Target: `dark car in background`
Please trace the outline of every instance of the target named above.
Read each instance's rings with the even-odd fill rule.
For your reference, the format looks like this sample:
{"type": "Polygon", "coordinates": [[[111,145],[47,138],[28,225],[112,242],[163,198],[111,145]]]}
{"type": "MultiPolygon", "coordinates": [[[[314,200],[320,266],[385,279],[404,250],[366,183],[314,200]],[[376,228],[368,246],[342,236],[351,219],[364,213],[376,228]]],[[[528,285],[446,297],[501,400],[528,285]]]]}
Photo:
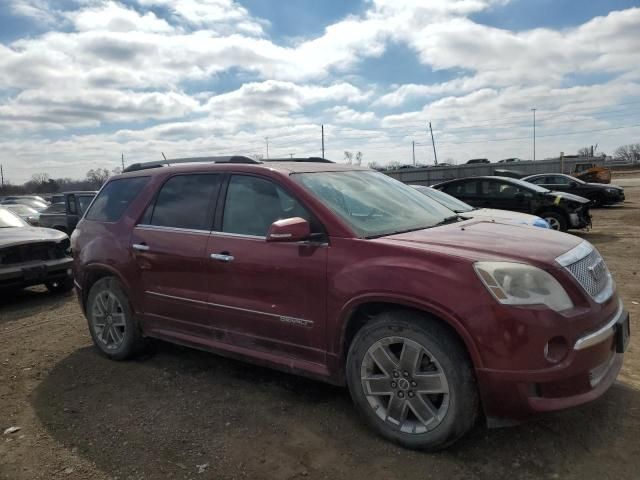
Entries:
{"type": "Polygon", "coordinates": [[[582,229],[591,225],[591,217],[589,211],[590,201],[582,197],[563,192],[553,192],[545,188],[518,179],[495,176],[479,176],[448,181],[432,186],[477,208],[491,208],[516,211],[536,215],[546,220],[553,230],[565,231],[569,229],[582,229]]]}
{"type": "Polygon", "coordinates": [[[486,158],[477,158],[475,159],[471,159],[466,162],[466,164],[488,164],[491,162],[486,158]]]}
{"type": "Polygon", "coordinates": [[[86,210],[93,200],[97,192],[93,191],[76,191],[63,193],[64,201],[55,203],[40,213],[39,220],[39,225],[43,227],[52,228],[66,233],[70,235],[75,228],[78,222],[86,210]]]}
{"type": "Polygon", "coordinates": [[[594,183],[589,183],[569,175],[554,173],[531,175],[523,178],[521,180],[541,186],[554,191],[559,191],[566,192],[584,197],[592,201],[595,206],[613,205],[614,204],[624,202],[625,198],[624,188],[615,185],[594,183]]]}
{"type": "Polygon", "coordinates": [[[355,166],[312,161],[260,162],[244,157],[211,158],[178,166],[142,165],[109,179],[71,236],[77,292],[96,349],[107,357],[118,361],[133,356],[150,336],[349,387],[355,405],[366,420],[380,435],[408,447],[435,450],[452,444],[473,426],[480,411],[489,419],[521,420],[538,412],[551,411],[586,403],[604,394],[618,375],[629,340],[629,316],[616,292],[615,282],[596,248],[579,237],[543,229],[475,219],[465,220],[416,190],[381,173],[355,166]]]}
{"type": "Polygon", "coordinates": [[[8,209],[0,206],[0,291],[10,289],[19,289],[35,285],[44,284],[50,292],[62,292],[73,289],[72,260],[69,250],[70,244],[68,236],[62,232],[51,229],[32,227],[19,217],[8,209]]]}

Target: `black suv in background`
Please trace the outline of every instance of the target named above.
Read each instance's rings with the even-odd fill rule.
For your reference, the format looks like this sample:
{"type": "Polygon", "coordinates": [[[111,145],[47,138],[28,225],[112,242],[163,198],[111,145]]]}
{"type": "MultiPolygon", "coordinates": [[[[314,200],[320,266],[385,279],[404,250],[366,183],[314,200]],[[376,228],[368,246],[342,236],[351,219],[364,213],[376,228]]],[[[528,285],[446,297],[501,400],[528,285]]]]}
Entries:
{"type": "Polygon", "coordinates": [[[588,183],[566,174],[537,174],[522,178],[522,180],[556,191],[561,191],[570,193],[584,197],[592,201],[595,206],[611,205],[625,201],[624,189],[618,186],[595,183],[588,183]]]}
{"type": "Polygon", "coordinates": [[[66,233],[70,235],[73,231],[83,214],[91,203],[97,192],[95,191],[77,191],[73,192],[66,192],[63,194],[64,198],[62,202],[55,203],[41,213],[39,217],[39,225],[43,227],[55,229],[66,233]]]}
{"type": "Polygon", "coordinates": [[[433,187],[459,199],[477,208],[491,208],[529,213],[544,218],[554,230],[565,231],[569,229],[581,229],[591,225],[591,218],[589,212],[590,200],[564,192],[557,192],[517,179],[495,176],[480,176],[453,180],[434,185],[433,187]]]}

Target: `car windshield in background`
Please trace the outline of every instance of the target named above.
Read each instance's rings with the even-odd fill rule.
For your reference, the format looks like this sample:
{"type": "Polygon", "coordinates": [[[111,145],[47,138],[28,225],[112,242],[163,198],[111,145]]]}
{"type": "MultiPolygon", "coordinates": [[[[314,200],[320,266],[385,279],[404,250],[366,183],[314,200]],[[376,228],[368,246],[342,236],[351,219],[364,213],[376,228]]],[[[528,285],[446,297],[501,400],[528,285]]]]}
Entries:
{"type": "Polygon", "coordinates": [[[456,213],[463,213],[475,210],[475,208],[468,204],[459,200],[454,197],[436,189],[424,186],[413,186],[416,190],[443,205],[456,213]]]}
{"type": "Polygon", "coordinates": [[[19,215],[33,215],[38,213],[37,210],[29,206],[21,204],[10,204],[12,205],[7,205],[7,208],[15,213],[19,215]]]}
{"type": "Polygon", "coordinates": [[[434,201],[410,187],[381,173],[370,171],[348,171],[346,172],[322,172],[293,174],[294,178],[349,224],[360,237],[375,237],[432,227],[450,218],[452,214],[451,210],[434,201]]]}
{"type": "Polygon", "coordinates": [[[23,221],[20,217],[8,210],[0,207],[0,228],[23,227],[28,225],[23,221]]]}
{"type": "Polygon", "coordinates": [[[522,188],[531,190],[535,191],[539,193],[543,193],[550,192],[550,190],[548,189],[535,184],[530,183],[522,180],[509,178],[508,181],[513,184],[522,187],[522,188]]]}

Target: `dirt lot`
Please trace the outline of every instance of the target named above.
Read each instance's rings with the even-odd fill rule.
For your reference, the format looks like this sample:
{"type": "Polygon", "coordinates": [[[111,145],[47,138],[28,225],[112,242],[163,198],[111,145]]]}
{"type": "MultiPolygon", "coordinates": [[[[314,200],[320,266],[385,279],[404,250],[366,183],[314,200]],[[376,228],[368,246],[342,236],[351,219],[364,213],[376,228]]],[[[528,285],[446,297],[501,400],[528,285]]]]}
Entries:
{"type": "MultiPolygon", "coordinates": [[[[150,479],[154,478],[271,479],[316,478],[382,479],[429,478],[458,479],[640,479],[640,335],[635,333],[618,383],[600,400],[585,407],[548,416],[519,427],[495,430],[478,427],[451,450],[433,455],[404,450],[379,439],[366,428],[356,414],[346,390],[225,359],[213,355],[158,343],[146,358],[120,363],[106,361],[93,350],[82,315],[73,296],[52,296],[36,288],[14,298],[0,298],[0,432],[11,426],[22,427],[18,432],[0,436],[0,478],[7,479],[150,479]]],[[[640,253],[640,177],[624,177],[628,200],[624,206],[594,210],[594,229],[581,235],[599,247],[616,279],[623,299],[632,316],[632,332],[640,332],[640,253]]]]}

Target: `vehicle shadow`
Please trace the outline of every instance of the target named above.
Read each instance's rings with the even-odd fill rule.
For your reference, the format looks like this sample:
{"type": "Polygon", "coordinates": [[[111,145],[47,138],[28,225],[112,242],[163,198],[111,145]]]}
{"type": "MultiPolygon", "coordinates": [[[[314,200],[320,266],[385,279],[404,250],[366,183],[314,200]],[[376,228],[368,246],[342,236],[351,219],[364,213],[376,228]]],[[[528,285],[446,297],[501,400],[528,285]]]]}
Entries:
{"type": "Polygon", "coordinates": [[[604,243],[609,242],[617,242],[622,238],[614,234],[603,233],[593,232],[592,231],[584,232],[579,231],[577,232],[571,232],[575,235],[589,241],[589,242],[594,243],[600,242],[604,243]]]}
{"type": "Polygon", "coordinates": [[[364,424],[353,407],[346,389],[159,342],[152,353],[131,362],[112,362],[98,355],[93,348],[81,348],[58,363],[32,394],[31,403],[48,433],[68,448],[74,448],[110,476],[122,478],[260,478],[276,479],[295,478],[435,478],[486,479],[569,478],[573,479],[632,478],[640,471],[640,442],[636,439],[640,426],[640,392],[617,383],[603,398],[585,407],[545,417],[517,427],[489,431],[481,425],[448,450],[434,454],[405,450],[377,437],[364,424]]]}
{"type": "Polygon", "coordinates": [[[39,314],[48,311],[52,311],[69,301],[69,298],[73,296],[73,292],[59,293],[51,293],[43,286],[37,286],[19,290],[0,291],[0,325],[6,322],[17,320],[39,314]]]}

